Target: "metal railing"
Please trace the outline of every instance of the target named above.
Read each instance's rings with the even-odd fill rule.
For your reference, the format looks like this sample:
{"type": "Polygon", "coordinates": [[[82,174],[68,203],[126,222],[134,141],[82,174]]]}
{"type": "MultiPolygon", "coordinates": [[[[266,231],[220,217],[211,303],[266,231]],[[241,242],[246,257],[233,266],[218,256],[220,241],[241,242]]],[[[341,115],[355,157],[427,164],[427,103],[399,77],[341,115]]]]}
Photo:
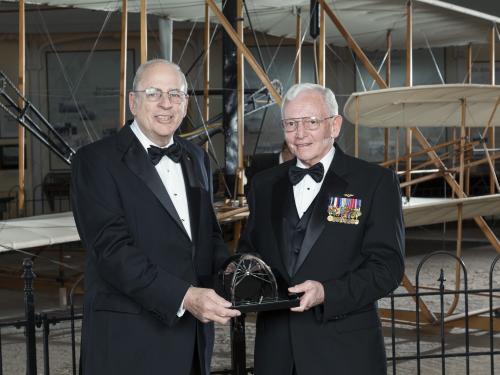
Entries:
{"type": "Polygon", "coordinates": [[[70,302],[69,311],[60,311],[36,313],[35,308],[35,299],[33,285],[36,276],[33,270],[33,261],[28,258],[23,261],[23,267],[24,271],[22,277],[24,281],[24,306],[25,310],[24,319],[0,320],[0,375],[4,374],[3,369],[2,346],[2,336],[1,332],[3,328],[12,327],[16,329],[24,329],[24,333],[26,354],[26,375],[37,375],[37,330],[42,332],[43,362],[44,375],[50,375],[49,337],[51,330],[50,326],[70,321],[72,357],[72,373],[77,375],[76,342],[76,333],[75,322],[83,318],[81,311],[75,312],[74,299],[73,300],[74,291],[83,278],[78,279],[69,293],[69,300],[70,302]]]}
{"type": "MultiPolygon", "coordinates": [[[[494,283],[500,284],[500,277],[494,281],[495,272],[499,266],[500,255],[497,255],[491,263],[487,288],[477,289],[470,289],[467,268],[461,259],[449,252],[438,251],[424,257],[416,269],[414,293],[394,293],[382,300],[391,307],[387,327],[391,334],[386,336],[391,343],[385,347],[387,352],[392,354],[387,357],[388,373],[398,374],[398,367],[401,362],[416,361],[416,374],[424,374],[421,364],[424,360],[440,360],[440,368],[434,369],[432,373],[457,373],[448,369],[446,360],[452,358],[462,358],[465,362],[465,371],[460,373],[471,374],[470,357],[486,357],[489,362],[489,374],[494,375],[496,356],[500,355],[500,348],[495,346],[495,331],[500,330],[500,314],[493,302],[495,298],[500,298],[500,287],[494,287],[494,283]],[[463,286],[452,291],[445,288],[445,277],[443,269],[440,270],[438,281],[440,285],[434,291],[422,286],[420,281],[422,268],[429,260],[438,256],[449,257],[458,264],[463,276],[463,286]],[[397,355],[397,326],[404,324],[397,318],[396,301],[401,299],[411,299],[416,320],[408,325],[415,331],[415,355],[397,355]],[[488,300],[488,307],[483,309],[481,315],[489,320],[487,331],[489,344],[486,350],[472,351],[470,347],[470,321],[478,316],[470,314],[469,298],[474,295],[480,295],[488,300]],[[465,343],[463,350],[448,352],[447,347],[447,338],[450,320],[445,308],[447,296],[463,296],[463,311],[459,314],[463,320],[463,332],[465,343]],[[439,331],[439,353],[422,353],[422,330],[430,327],[439,331]],[[434,297],[438,299],[438,310],[435,314],[436,320],[430,323],[422,318],[421,310],[422,298],[434,297]]],[[[77,345],[75,323],[83,318],[81,311],[75,312],[73,295],[80,278],[71,290],[69,298],[69,311],[54,313],[46,312],[36,313],[34,302],[33,285],[35,278],[32,260],[26,259],[23,264],[25,318],[6,321],[0,321],[0,375],[3,375],[2,340],[2,329],[8,327],[25,330],[26,375],[37,375],[36,336],[41,334],[43,351],[43,375],[50,375],[49,338],[52,326],[70,321],[72,374],[76,375],[79,367],[76,353],[77,345]]],[[[211,374],[235,374],[234,370],[216,370],[211,374]]],[[[248,368],[247,372],[252,373],[254,369],[248,368]]]]}
{"type": "MultiPolygon", "coordinates": [[[[494,288],[494,274],[497,269],[497,265],[500,259],[500,254],[495,257],[491,264],[488,276],[488,288],[476,289],[470,289],[467,269],[463,261],[453,253],[442,251],[437,251],[425,256],[418,265],[415,277],[415,293],[394,293],[387,297],[390,301],[391,310],[390,319],[391,341],[391,356],[387,358],[392,368],[392,374],[396,375],[398,362],[407,361],[416,361],[416,374],[424,374],[421,364],[423,360],[440,359],[441,375],[447,374],[446,359],[451,358],[463,358],[465,362],[465,374],[471,374],[470,365],[470,358],[478,356],[488,357],[490,362],[490,374],[495,375],[495,356],[500,355],[500,348],[495,348],[494,341],[495,330],[494,321],[500,322],[500,316],[498,307],[494,307],[493,300],[500,297],[500,287],[494,288]],[[415,355],[396,356],[396,338],[395,299],[412,297],[415,302],[415,315],[416,351],[415,355]],[[438,279],[439,284],[436,291],[425,291],[421,284],[421,272],[424,265],[436,256],[450,257],[458,264],[463,275],[463,288],[454,290],[446,290],[445,285],[446,277],[441,267],[438,279]],[[469,307],[469,298],[473,295],[481,295],[488,300],[488,309],[482,310],[480,315],[488,317],[489,321],[488,335],[489,339],[489,350],[475,351],[470,351],[470,320],[477,315],[471,315],[469,307]],[[454,351],[450,354],[446,349],[446,340],[450,314],[445,311],[445,296],[463,296],[464,301],[463,306],[464,311],[456,316],[463,320],[465,345],[463,351],[454,351]],[[437,319],[430,324],[426,322],[426,327],[439,328],[439,354],[422,354],[421,345],[422,340],[421,336],[422,326],[421,306],[423,297],[437,297],[439,301],[437,319]]],[[[500,282],[499,276],[496,282],[500,282]]]]}

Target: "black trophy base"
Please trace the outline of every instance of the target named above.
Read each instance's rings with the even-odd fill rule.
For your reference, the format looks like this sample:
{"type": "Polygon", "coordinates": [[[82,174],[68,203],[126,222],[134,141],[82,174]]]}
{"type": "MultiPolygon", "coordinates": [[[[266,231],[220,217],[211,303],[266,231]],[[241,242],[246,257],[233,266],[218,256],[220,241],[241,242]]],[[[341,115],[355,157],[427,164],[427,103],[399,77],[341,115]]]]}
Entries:
{"type": "Polygon", "coordinates": [[[277,299],[264,300],[260,302],[238,302],[230,308],[238,310],[243,313],[267,311],[285,309],[296,307],[300,305],[300,296],[295,294],[291,294],[286,298],[281,297],[277,299]]]}
{"type": "Polygon", "coordinates": [[[288,291],[289,286],[278,272],[274,272],[259,258],[252,254],[239,253],[227,259],[219,272],[217,280],[214,286],[216,292],[228,301],[233,303],[232,309],[236,309],[243,313],[267,311],[292,308],[300,305],[300,295],[294,294],[290,294],[288,291]]]}

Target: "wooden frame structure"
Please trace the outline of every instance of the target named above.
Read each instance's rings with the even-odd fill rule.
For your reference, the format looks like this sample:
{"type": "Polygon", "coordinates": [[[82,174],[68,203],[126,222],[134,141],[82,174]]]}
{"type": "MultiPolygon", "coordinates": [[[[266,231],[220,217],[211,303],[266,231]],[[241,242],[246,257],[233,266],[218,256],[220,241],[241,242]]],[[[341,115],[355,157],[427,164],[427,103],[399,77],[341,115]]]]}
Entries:
{"type": "MultiPolygon", "coordinates": [[[[451,141],[431,147],[419,129],[415,128],[416,140],[425,146],[421,151],[385,162],[381,165],[387,166],[396,163],[409,157],[421,156],[427,154],[431,160],[412,167],[413,171],[433,163],[439,171],[422,177],[401,183],[401,188],[407,188],[418,183],[437,178],[445,178],[451,188],[459,199],[455,199],[456,203],[457,228],[456,247],[456,257],[461,258],[463,203],[467,196],[464,191],[465,183],[465,171],[473,165],[488,164],[491,173],[495,174],[493,166],[492,159],[500,158],[500,153],[491,157],[486,149],[484,159],[466,163],[465,155],[468,150],[481,144],[480,140],[471,142],[466,139],[466,122],[467,114],[470,110],[467,103],[467,85],[458,85],[454,88],[451,84],[450,89],[463,92],[463,97],[459,95],[455,99],[459,104],[460,120],[460,137],[451,141]],[[445,165],[443,155],[438,156],[438,150],[451,146],[456,149],[459,157],[459,165],[455,167],[449,167],[445,165]],[[455,179],[454,174],[458,174],[458,183],[455,179]]],[[[417,96],[418,91],[425,91],[438,90],[425,86],[416,88],[382,90],[378,92],[362,93],[354,93],[346,104],[346,113],[352,118],[359,122],[360,99],[363,95],[367,97],[392,92],[393,98],[397,97],[398,102],[397,106],[401,106],[403,111],[409,108],[404,106],[406,98],[411,98],[408,102],[423,112],[431,112],[431,107],[425,108],[426,100],[433,105],[431,97],[421,94],[424,98],[421,105],[417,96]],[[402,91],[407,91],[406,96],[402,91]]],[[[476,216],[474,219],[495,250],[500,253],[500,244],[497,238],[481,216],[476,216]]],[[[493,102],[492,111],[489,117],[484,133],[490,128],[500,100],[500,90],[496,88],[492,92],[493,102]]],[[[454,299],[446,314],[450,326],[462,326],[463,322],[454,319],[454,312],[458,304],[458,297],[456,293],[454,299]]],[[[436,317],[427,307],[424,302],[420,300],[419,304],[425,323],[430,324],[437,322],[436,317]]],[[[455,289],[459,291],[461,282],[461,268],[457,262],[455,276],[455,289]]],[[[487,328],[489,323],[488,318],[475,317],[474,321],[480,325],[475,328],[487,328]]],[[[377,106],[386,107],[379,99],[376,105],[364,106],[370,115],[366,117],[376,117],[375,113],[370,113],[370,108],[377,106]]],[[[412,293],[413,287],[406,275],[402,285],[412,293]]],[[[445,96],[438,102],[444,106],[450,99],[445,96]]],[[[500,209],[500,195],[496,195],[497,199],[493,205],[500,209]]],[[[472,91],[482,85],[469,85],[472,91]]],[[[479,310],[472,315],[483,314],[484,310],[479,310]]],[[[447,86],[440,86],[441,92],[445,90],[447,86]]],[[[495,196],[487,195],[482,198],[488,199],[495,196]]],[[[387,107],[385,112],[391,112],[391,107],[387,107]]],[[[387,317],[388,311],[386,310],[383,316],[387,317]]],[[[408,316],[403,312],[398,312],[404,316],[408,316]]],[[[447,154],[446,158],[450,159],[451,155],[447,154]]],[[[473,199],[481,199],[480,196],[473,199]]],[[[426,121],[422,117],[422,122],[426,121]]],[[[431,205],[430,209],[434,209],[431,205]]]]}
{"type": "MultiPolygon", "coordinates": [[[[244,43],[243,36],[243,23],[241,18],[235,31],[213,0],[206,0],[204,38],[205,53],[204,62],[204,92],[203,117],[206,122],[209,117],[209,93],[210,77],[209,73],[210,53],[210,12],[214,15],[238,49],[238,133],[239,139],[238,156],[237,195],[239,199],[239,207],[234,211],[226,212],[224,218],[230,219],[232,215],[244,213],[243,188],[243,164],[244,78],[243,61],[248,63],[276,103],[281,105],[281,97],[262,68],[244,43]]],[[[411,179],[412,159],[415,155],[426,153],[430,162],[440,171],[433,177],[442,176],[458,198],[467,198],[469,168],[479,163],[468,161],[466,152],[474,143],[466,141],[467,130],[465,120],[467,101],[463,98],[461,108],[462,117],[459,140],[454,142],[459,151],[459,167],[453,171],[459,174],[458,183],[453,177],[436,150],[443,145],[432,146],[418,128],[408,128],[406,134],[406,156],[396,157],[395,162],[403,159],[406,163],[404,188],[409,198],[410,186],[424,179],[411,179]],[[414,139],[424,151],[417,153],[411,152],[414,139]]],[[[382,90],[390,86],[390,59],[392,44],[391,30],[387,31],[388,62],[385,81],[380,75],[336,14],[327,4],[325,0],[320,0],[320,25],[318,82],[325,86],[325,39],[326,17],[332,22],[370,75],[382,90]]],[[[126,92],[127,8],[127,0],[122,0],[122,22],[120,76],[120,122],[124,124],[126,101],[126,92]]],[[[406,7],[406,86],[413,86],[412,60],[413,20],[413,1],[409,0],[406,7]]],[[[19,0],[19,91],[24,94],[25,90],[25,17],[24,0],[19,0]]],[[[25,140],[24,128],[19,127],[19,210],[24,210],[25,196],[24,156],[25,140]]],[[[140,49],[141,63],[147,61],[148,52],[147,39],[147,0],[140,0],[140,49]]],[[[482,217],[477,216],[474,220],[496,251],[500,253],[500,244],[498,239],[482,217]]],[[[297,60],[295,70],[295,81],[299,82],[301,78],[300,12],[297,12],[296,45],[297,60]]],[[[498,158],[497,154],[490,156],[486,151],[486,157],[480,163],[488,163],[490,170],[490,193],[500,189],[494,169],[494,161],[498,158]]],[[[490,72],[491,84],[495,85],[495,50],[496,26],[492,25],[490,32],[490,72]]],[[[461,255],[462,221],[462,208],[458,205],[457,255],[461,255]]],[[[494,149],[494,128],[490,125],[500,101],[499,97],[485,131],[489,133],[490,147],[494,149]]],[[[421,304],[422,314],[430,325],[436,321],[435,316],[422,301],[421,304]]],[[[358,142],[360,121],[358,114],[355,120],[355,155],[359,155],[359,146],[358,142]]],[[[468,79],[471,80],[472,46],[468,48],[468,79]]],[[[389,165],[387,148],[389,141],[388,130],[384,135],[386,165],[389,165]]],[[[411,292],[413,287],[406,275],[402,285],[411,292]]],[[[407,313],[400,311],[396,319],[413,320],[407,313]]],[[[450,317],[450,325],[461,326],[463,323],[450,317]]],[[[239,14],[242,15],[242,0],[238,0],[239,14]]],[[[447,312],[451,315],[458,301],[454,301],[452,308],[447,312]]],[[[477,327],[484,327],[484,322],[479,318],[477,327]]],[[[356,107],[359,114],[359,97],[356,98],[356,107]]],[[[457,281],[461,272],[457,265],[457,281]]]]}

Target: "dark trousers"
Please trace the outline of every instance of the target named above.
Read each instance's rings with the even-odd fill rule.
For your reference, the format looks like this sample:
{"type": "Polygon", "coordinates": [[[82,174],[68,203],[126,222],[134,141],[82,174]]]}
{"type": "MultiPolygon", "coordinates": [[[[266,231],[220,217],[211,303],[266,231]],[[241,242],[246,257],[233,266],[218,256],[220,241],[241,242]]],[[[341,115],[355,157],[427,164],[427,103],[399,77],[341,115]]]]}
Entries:
{"type": "Polygon", "coordinates": [[[192,366],[191,370],[190,375],[200,375],[202,374],[200,368],[199,360],[197,360],[198,358],[198,355],[196,355],[196,360],[194,359],[193,360],[192,366]]]}
{"type": "Polygon", "coordinates": [[[196,337],[195,343],[195,347],[193,355],[192,366],[191,370],[190,375],[202,375],[202,372],[200,366],[200,360],[198,352],[198,340],[196,337]]]}

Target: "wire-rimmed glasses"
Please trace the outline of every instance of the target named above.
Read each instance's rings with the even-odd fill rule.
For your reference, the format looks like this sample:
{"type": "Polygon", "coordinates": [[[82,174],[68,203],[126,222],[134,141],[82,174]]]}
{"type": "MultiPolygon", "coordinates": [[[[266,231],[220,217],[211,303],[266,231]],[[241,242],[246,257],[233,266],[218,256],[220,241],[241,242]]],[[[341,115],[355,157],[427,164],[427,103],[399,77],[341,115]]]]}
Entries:
{"type": "Polygon", "coordinates": [[[147,101],[154,102],[158,102],[162,99],[163,95],[167,95],[171,104],[179,104],[183,102],[188,95],[184,92],[180,90],[173,89],[165,92],[158,88],[151,87],[143,90],[137,90],[132,92],[137,93],[143,93],[147,101]]]}
{"type": "Polygon", "coordinates": [[[315,117],[309,117],[293,118],[283,119],[281,122],[283,128],[285,132],[291,132],[296,131],[301,122],[306,130],[314,130],[318,129],[322,122],[328,119],[336,117],[336,114],[331,116],[320,119],[315,117]]]}

